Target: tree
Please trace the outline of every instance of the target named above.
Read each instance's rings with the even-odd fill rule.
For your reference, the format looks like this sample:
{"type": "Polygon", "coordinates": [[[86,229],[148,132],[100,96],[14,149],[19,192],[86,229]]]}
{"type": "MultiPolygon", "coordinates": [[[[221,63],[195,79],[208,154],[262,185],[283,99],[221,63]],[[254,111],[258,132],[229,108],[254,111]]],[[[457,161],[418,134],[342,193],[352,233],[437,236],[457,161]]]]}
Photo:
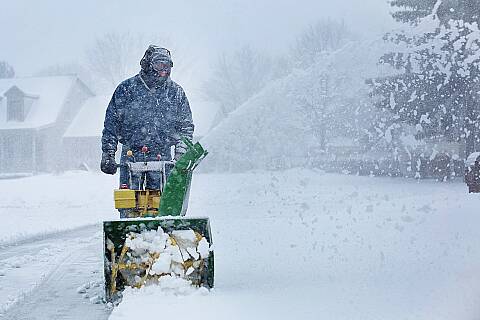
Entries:
{"type": "Polygon", "coordinates": [[[117,86],[120,82],[137,73],[140,69],[139,62],[149,44],[157,44],[169,48],[172,52],[173,59],[175,64],[175,74],[180,74],[189,69],[189,64],[182,57],[181,50],[174,45],[170,40],[165,37],[156,35],[152,36],[138,35],[127,33],[108,33],[96,39],[92,46],[87,51],[87,65],[91,72],[92,76],[105,91],[110,91],[117,86]]]}
{"type": "Polygon", "coordinates": [[[13,67],[6,62],[4,61],[0,61],[0,79],[3,78],[12,78],[15,76],[15,72],[13,67]]]}
{"type": "MultiPolygon", "coordinates": [[[[438,0],[394,0],[389,3],[395,9],[392,13],[393,18],[399,22],[410,24],[418,24],[422,19],[431,14],[438,0]]],[[[451,20],[460,20],[472,22],[477,20],[480,15],[480,8],[478,5],[478,0],[443,0],[436,10],[436,14],[442,23],[447,23],[451,20]]]]}
{"type": "Polygon", "coordinates": [[[378,144],[388,127],[384,128],[381,135],[376,131],[370,133],[369,128],[378,122],[380,112],[374,107],[368,95],[368,88],[365,84],[365,79],[383,73],[383,70],[376,69],[378,58],[384,51],[384,44],[379,41],[352,41],[334,52],[324,52],[314,64],[306,70],[296,70],[292,75],[304,75],[299,77],[291,94],[301,107],[301,113],[307,115],[303,126],[309,129],[310,135],[307,139],[311,142],[310,153],[311,158],[320,160],[325,159],[325,152],[330,146],[339,145],[346,146],[352,152],[378,144]]]}
{"type": "Polygon", "coordinates": [[[303,85],[304,91],[297,96],[308,119],[306,126],[310,128],[316,147],[310,151],[310,157],[315,158],[321,155],[326,149],[327,144],[335,132],[341,132],[346,136],[350,136],[351,129],[343,111],[348,109],[351,104],[344,99],[338,91],[343,76],[336,73],[333,68],[325,67],[323,62],[334,60],[335,51],[340,50],[348,41],[353,39],[353,35],[345,25],[343,21],[325,19],[310,25],[297,37],[292,47],[289,58],[294,66],[300,69],[306,70],[313,75],[309,82],[303,85]]]}
{"type": "Polygon", "coordinates": [[[427,16],[431,13],[434,6],[437,0],[394,0],[389,3],[396,11],[392,12],[392,17],[396,20],[403,23],[410,23],[414,24],[419,22],[423,18],[427,16]]]}
{"type": "Polygon", "coordinates": [[[353,39],[353,35],[345,25],[343,21],[328,20],[321,20],[309,26],[298,36],[292,49],[291,57],[297,67],[304,69],[312,65],[319,57],[326,52],[332,52],[342,47],[348,40],[353,39]]]}
{"type": "Polygon", "coordinates": [[[278,76],[277,66],[273,59],[247,46],[235,51],[232,55],[223,54],[219,56],[215,65],[213,66],[211,76],[204,82],[203,89],[206,99],[217,104],[219,106],[222,116],[225,117],[236,109],[264,87],[271,80],[278,76]]]}
{"type": "MultiPolygon", "coordinates": [[[[466,143],[467,155],[480,147],[480,134],[478,128],[480,117],[478,106],[480,99],[480,57],[477,52],[480,48],[480,32],[478,28],[478,9],[471,10],[463,3],[452,1],[435,1],[430,14],[422,17],[431,4],[431,1],[425,1],[423,7],[409,6],[412,12],[416,10],[416,14],[407,15],[406,13],[400,16],[409,23],[401,32],[386,35],[385,39],[397,45],[397,51],[385,54],[380,62],[394,67],[400,72],[396,76],[371,80],[372,94],[378,98],[377,106],[383,110],[389,110],[398,116],[398,121],[414,125],[417,129],[417,138],[441,136],[451,141],[462,141],[466,143]]],[[[391,4],[405,3],[409,1],[396,1],[391,4]]]]}
{"type": "Polygon", "coordinates": [[[248,46],[243,47],[232,54],[222,54],[217,60],[210,77],[204,82],[203,89],[206,99],[218,105],[221,114],[217,122],[226,117],[262,89],[271,81],[289,75],[295,66],[305,70],[326,54],[342,47],[351,36],[344,23],[332,20],[323,20],[310,26],[297,38],[295,43],[292,47],[291,54],[283,57],[270,57],[248,46]]]}

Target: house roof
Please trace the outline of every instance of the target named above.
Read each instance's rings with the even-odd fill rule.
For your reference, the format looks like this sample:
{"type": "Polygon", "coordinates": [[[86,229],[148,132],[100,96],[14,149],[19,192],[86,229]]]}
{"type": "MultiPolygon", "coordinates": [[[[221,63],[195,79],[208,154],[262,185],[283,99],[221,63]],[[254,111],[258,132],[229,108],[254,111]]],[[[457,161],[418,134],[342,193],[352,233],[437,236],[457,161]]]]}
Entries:
{"type": "Polygon", "coordinates": [[[86,101],[74,120],[70,125],[64,135],[64,137],[90,137],[101,136],[103,127],[106,109],[110,99],[110,96],[94,96],[86,101]]]}
{"type": "Polygon", "coordinates": [[[55,122],[73,85],[78,78],[73,76],[55,76],[0,79],[0,109],[0,129],[13,129],[36,128],[47,126],[55,122]],[[24,121],[7,121],[7,100],[4,94],[9,91],[14,87],[31,97],[35,97],[34,101],[28,112],[24,121]]]}

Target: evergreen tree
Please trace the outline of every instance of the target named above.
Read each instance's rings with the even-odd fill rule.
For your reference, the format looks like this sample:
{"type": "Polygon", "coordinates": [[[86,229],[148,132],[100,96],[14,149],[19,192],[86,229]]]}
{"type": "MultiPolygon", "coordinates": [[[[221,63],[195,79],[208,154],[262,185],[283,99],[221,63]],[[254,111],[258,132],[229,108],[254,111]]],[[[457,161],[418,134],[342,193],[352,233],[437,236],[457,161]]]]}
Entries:
{"type": "MultiPolygon", "coordinates": [[[[422,19],[431,14],[438,0],[394,0],[389,3],[393,9],[392,16],[396,21],[411,24],[418,24],[422,19]]],[[[480,4],[478,0],[442,0],[440,5],[437,10],[437,15],[442,23],[446,23],[451,20],[462,20],[466,22],[472,22],[477,21],[480,14],[480,4]]]]}
{"type": "Polygon", "coordinates": [[[420,19],[430,14],[437,0],[394,0],[389,3],[395,10],[392,14],[393,18],[399,22],[408,23],[419,23],[420,19]]]}
{"type": "Polygon", "coordinates": [[[396,44],[398,51],[385,54],[380,62],[392,66],[400,72],[394,77],[371,80],[372,94],[377,98],[376,103],[379,108],[393,112],[399,121],[415,125],[417,129],[417,137],[442,136],[452,141],[465,141],[467,154],[480,147],[480,134],[478,128],[480,117],[478,107],[480,100],[479,92],[480,86],[480,33],[476,19],[478,8],[471,10],[472,1],[436,1],[432,7],[431,2],[398,1],[393,1],[391,5],[404,5],[404,10],[393,13],[394,17],[411,25],[400,32],[385,35],[386,40],[396,44]],[[424,13],[431,7],[430,15],[424,13]],[[400,16],[397,12],[403,12],[400,16]]]}

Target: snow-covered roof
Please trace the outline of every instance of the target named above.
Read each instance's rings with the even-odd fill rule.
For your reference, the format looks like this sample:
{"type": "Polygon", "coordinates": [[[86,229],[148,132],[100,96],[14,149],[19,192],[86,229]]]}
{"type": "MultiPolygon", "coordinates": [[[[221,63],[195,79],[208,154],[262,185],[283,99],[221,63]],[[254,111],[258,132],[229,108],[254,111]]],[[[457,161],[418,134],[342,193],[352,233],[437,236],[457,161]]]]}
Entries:
{"type": "Polygon", "coordinates": [[[55,123],[70,90],[77,79],[74,75],[70,76],[27,77],[23,78],[0,79],[0,129],[14,129],[37,128],[49,125],[55,123]],[[35,97],[34,101],[28,112],[24,121],[7,121],[7,100],[4,94],[14,87],[16,87],[21,91],[31,96],[35,97]]]}
{"type": "Polygon", "coordinates": [[[97,96],[90,98],[86,101],[74,120],[70,125],[64,135],[64,137],[90,137],[101,136],[107,106],[110,100],[110,96],[97,96]]]}

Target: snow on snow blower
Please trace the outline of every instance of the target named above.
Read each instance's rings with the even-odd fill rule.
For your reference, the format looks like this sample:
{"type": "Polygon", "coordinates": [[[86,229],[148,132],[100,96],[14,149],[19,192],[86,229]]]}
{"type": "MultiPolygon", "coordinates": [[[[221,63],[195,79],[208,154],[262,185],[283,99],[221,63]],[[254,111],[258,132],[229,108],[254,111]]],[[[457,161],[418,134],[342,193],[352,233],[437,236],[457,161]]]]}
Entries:
{"type": "MultiPolygon", "coordinates": [[[[127,154],[128,160],[123,165],[127,168],[130,183],[114,191],[115,208],[125,210],[127,219],[103,222],[104,244],[104,260],[105,296],[107,301],[113,301],[120,297],[122,291],[127,287],[141,287],[146,284],[158,282],[164,276],[180,277],[190,281],[192,285],[212,288],[214,284],[214,259],[209,218],[184,218],[187,208],[190,185],[193,171],[208,152],[198,143],[194,144],[184,139],[188,151],[177,161],[147,161],[135,162],[131,150],[127,154]],[[148,190],[145,186],[147,172],[159,172],[161,178],[160,188],[156,190],[148,190]],[[132,176],[140,177],[138,185],[132,186],[132,176]],[[169,166],[174,166],[167,179],[166,170],[169,166]]],[[[149,150],[145,146],[142,151],[145,155],[149,150]]]]}

